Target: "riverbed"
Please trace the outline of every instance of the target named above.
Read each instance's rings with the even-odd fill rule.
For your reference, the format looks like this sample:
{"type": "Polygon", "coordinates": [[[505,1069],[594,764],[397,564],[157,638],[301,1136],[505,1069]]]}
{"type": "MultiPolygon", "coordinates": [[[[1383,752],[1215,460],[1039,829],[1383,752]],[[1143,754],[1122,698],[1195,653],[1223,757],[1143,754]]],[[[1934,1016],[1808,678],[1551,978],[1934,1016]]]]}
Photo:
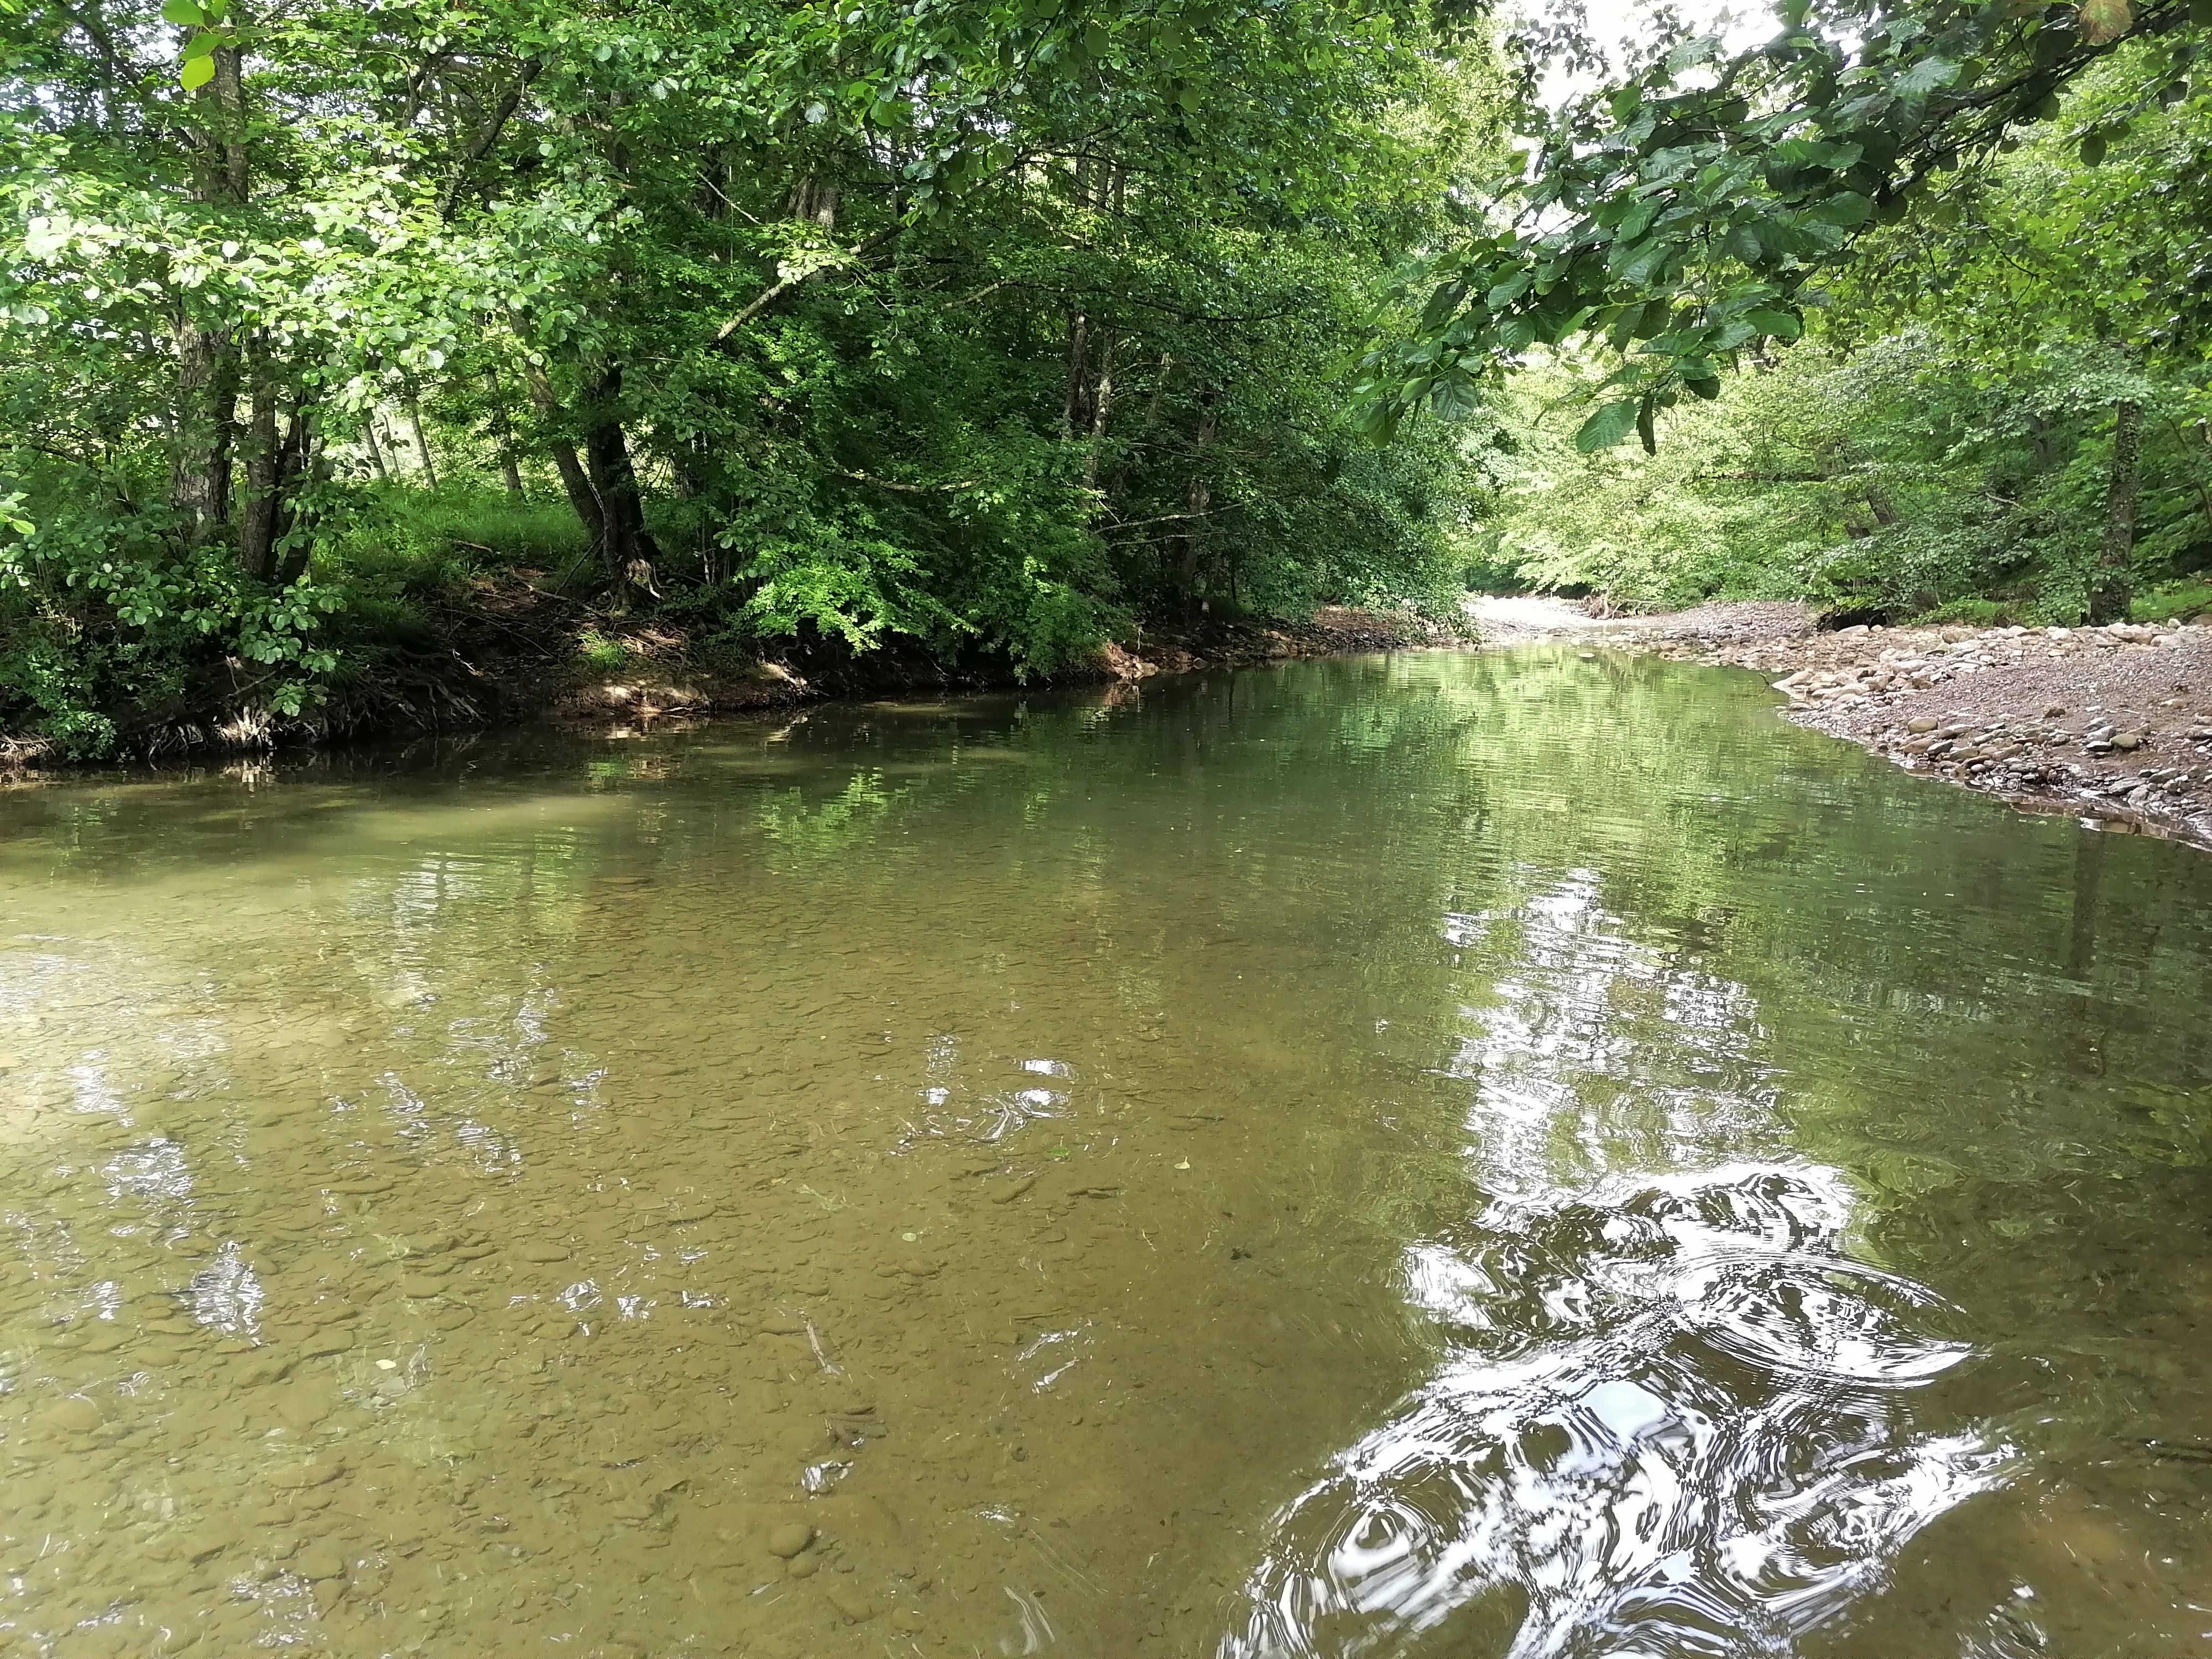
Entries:
{"type": "Polygon", "coordinates": [[[1086,693],[858,706],[623,738],[541,732],[53,786],[0,800],[0,1647],[31,1654],[1273,1656],[2172,1655],[2212,1650],[2211,915],[2201,853],[2014,812],[1774,719],[1777,696],[1751,673],[1536,646],[1290,664],[1086,693]]]}

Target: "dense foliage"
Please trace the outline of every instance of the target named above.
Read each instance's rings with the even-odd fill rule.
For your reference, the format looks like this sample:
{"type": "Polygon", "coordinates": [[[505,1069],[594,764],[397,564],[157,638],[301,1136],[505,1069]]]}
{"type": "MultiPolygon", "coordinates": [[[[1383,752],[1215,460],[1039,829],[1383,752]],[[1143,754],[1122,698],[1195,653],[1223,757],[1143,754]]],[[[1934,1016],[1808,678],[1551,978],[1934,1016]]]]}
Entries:
{"type": "Polygon", "coordinates": [[[2206,9],[2093,0],[2082,6],[1785,7],[1779,34],[1749,52],[1662,33],[1641,66],[1558,110],[1527,178],[1500,185],[1507,228],[1429,263],[1434,289],[1417,326],[1369,358],[1370,422],[1387,426],[1419,405],[1455,411],[1486,395],[1510,407],[1510,504],[1490,527],[1494,565],[1641,606],[1705,597],[1806,597],[1832,610],[2063,622],[2212,605],[2198,574],[2212,562],[2212,82],[2202,56],[2206,9]],[[1500,392],[1504,365],[1538,372],[1500,392]]]}
{"type": "Polygon", "coordinates": [[[1594,40],[1574,6],[1500,36],[1479,6],[1311,0],[844,0],[774,7],[192,0],[31,0],[0,15],[0,731],[88,753],[218,719],[248,734],[436,652],[433,621],[489,588],[560,599],[592,661],[643,623],[719,658],[908,646],[1029,676],[1085,660],[1103,641],[1225,611],[1291,614],[1329,599],[1449,606],[1462,578],[1534,580],[1653,605],[1712,593],[1806,596],[1834,609],[2065,619],[2198,604],[2212,550],[2212,82],[2202,55],[2212,0],[1784,0],[1762,38],[1703,37],[1666,7],[1626,46],[1594,40]]]}
{"type": "Polygon", "coordinates": [[[10,64],[0,86],[0,725],[97,750],[130,724],[216,703],[292,711],[375,664],[376,633],[423,583],[460,555],[530,563],[611,615],[650,613],[738,646],[803,635],[861,650],[896,635],[1050,672],[1143,621],[1229,605],[1291,611],[1321,599],[1449,599],[1467,502],[1448,433],[1380,452],[1358,440],[1342,392],[1389,270],[1444,224],[1471,167],[1492,165],[1501,101],[1486,38],[1449,39],[1425,13],[1317,0],[762,5],[331,4],[39,0],[0,16],[10,64]],[[514,537],[551,501],[574,514],[570,554],[548,571],[514,537]]]}

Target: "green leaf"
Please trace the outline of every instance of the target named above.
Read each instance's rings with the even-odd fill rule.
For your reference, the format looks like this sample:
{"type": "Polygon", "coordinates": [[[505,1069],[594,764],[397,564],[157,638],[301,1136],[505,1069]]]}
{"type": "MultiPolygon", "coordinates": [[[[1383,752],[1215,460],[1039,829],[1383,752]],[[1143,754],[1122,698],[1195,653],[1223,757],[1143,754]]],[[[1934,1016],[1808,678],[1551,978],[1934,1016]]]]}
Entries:
{"type": "Polygon", "coordinates": [[[1625,441],[1637,428],[1638,405],[1634,399],[1622,399],[1602,404],[1583,422],[1574,435],[1574,446],[1579,453],[1589,453],[1613,447],[1625,441]]]}
{"type": "Polygon", "coordinates": [[[1661,274],[1675,251],[1674,244],[1664,238],[1655,238],[1638,246],[1619,267],[1619,276],[1630,285],[1640,286],[1655,281],[1661,274]]]}
{"type": "Polygon", "coordinates": [[[2108,141],[2101,132],[2091,131],[2081,140],[2079,149],[2080,158],[2084,166],[2091,167],[2101,167],[2107,155],[2108,141]]]}
{"type": "MultiPolygon", "coordinates": [[[[1959,64],[1932,55],[1915,62],[1893,85],[1892,90],[1899,98],[1917,100],[1953,82],[1958,77],[1959,64]]],[[[2110,0],[2110,3],[2124,4],[2125,0],[2110,0]]]]}
{"type": "Polygon", "coordinates": [[[204,27],[210,21],[208,15],[195,0],[165,0],[160,13],[164,20],[178,27],[204,27]]]}
{"type": "Polygon", "coordinates": [[[196,90],[213,78],[215,66],[210,54],[187,58],[180,68],[179,82],[185,91],[196,90]]]}
{"type": "Polygon", "coordinates": [[[1761,309],[1746,313],[1743,319],[1762,333],[1785,341],[1793,341],[1800,337],[1802,328],[1802,320],[1795,315],[1785,312],[1761,309]]]}
{"type": "Polygon", "coordinates": [[[1492,287],[1486,294],[1485,303],[1492,311],[1501,310],[1527,292],[1533,280],[1533,273],[1522,270],[1507,277],[1492,287]]]}
{"type": "Polygon", "coordinates": [[[1656,417],[1654,399],[1647,395],[1643,400],[1638,412],[1636,427],[1643,448],[1647,455],[1656,454],[1656,417]]]}
{"type": "Polygon", "coordinates": [[[1432,409],[1445,420],[1466,420],[1479,412],[1481,405],[1474,380],[1462,372],[1454,371],[1437,380],[1431,390],[1430,399],[1432,409]]]}
{"type": "Polygon", "coordinates": [[[1438,284],[1431,295],[1422,313],[1419,325],[1424,332],[1434,333],[1442,330],[1455,313],[1467,293],[1467,284],[1462,282],[1449,281],[1438,284]]]}
{"type": "Polygon", "coordinates": [[[1817,222],[1845,228],[1859,226],[1871,217],[1874,210],[1871,198],[1854,191],[1841,191],[1809,204],[1806,210],[1817,222]]]}
{"type": "Polygon", "coordinates": [[[1695,395],[1703,400],[1711,401],[1717,399],[1720,394],[1722,384],[1718,377],[1705,377],[1692,378],[1686,375],[1683,384],[1695,395]]]}

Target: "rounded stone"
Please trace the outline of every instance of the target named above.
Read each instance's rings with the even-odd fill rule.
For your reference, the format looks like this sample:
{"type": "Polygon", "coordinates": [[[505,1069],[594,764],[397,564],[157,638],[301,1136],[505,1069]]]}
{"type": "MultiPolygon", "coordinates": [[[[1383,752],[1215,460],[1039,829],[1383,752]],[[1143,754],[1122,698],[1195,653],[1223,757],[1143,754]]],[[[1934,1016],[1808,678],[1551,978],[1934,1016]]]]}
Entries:
{"type": "Polygon", "coordinates": [[[787,1559],[799,1555],[813,1540],[815,1534],[812,1525],[804,1522],[793,1522],[776,1526],[766,1536],[766,1546],[771,1553],[787,1559]]]}
{"type": "Polygon", "coordinates": [[[105,1419],[98,1406],[89,1400],[80,1396],[71,1396],[63,1400],[49,1410],[45,1418],[48,1425],[56,1432],[75,1435],[90,1432],[100,1428],[105,1419]]]}

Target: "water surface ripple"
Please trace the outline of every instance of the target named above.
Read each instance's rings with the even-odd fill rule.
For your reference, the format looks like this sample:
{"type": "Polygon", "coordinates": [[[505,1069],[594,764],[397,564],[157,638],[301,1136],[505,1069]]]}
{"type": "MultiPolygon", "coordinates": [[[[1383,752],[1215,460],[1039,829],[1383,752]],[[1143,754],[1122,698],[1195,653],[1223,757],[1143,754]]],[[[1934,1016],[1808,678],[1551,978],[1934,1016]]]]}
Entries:
{"type": "Polygon", "coordinates": [[[2202,855],[2010,813],[1780,724],[1747,677],[1545,649],[1306,664],[1093,695],[890,705],[674,732],[514,737],[155,778],[101,778],[0,796],[0,1646],[31,1655],[1007,1655],[1717,1659],[2212,1653],[2212,1237],[2206,1232],[2212,933],[2202,855]]]}

